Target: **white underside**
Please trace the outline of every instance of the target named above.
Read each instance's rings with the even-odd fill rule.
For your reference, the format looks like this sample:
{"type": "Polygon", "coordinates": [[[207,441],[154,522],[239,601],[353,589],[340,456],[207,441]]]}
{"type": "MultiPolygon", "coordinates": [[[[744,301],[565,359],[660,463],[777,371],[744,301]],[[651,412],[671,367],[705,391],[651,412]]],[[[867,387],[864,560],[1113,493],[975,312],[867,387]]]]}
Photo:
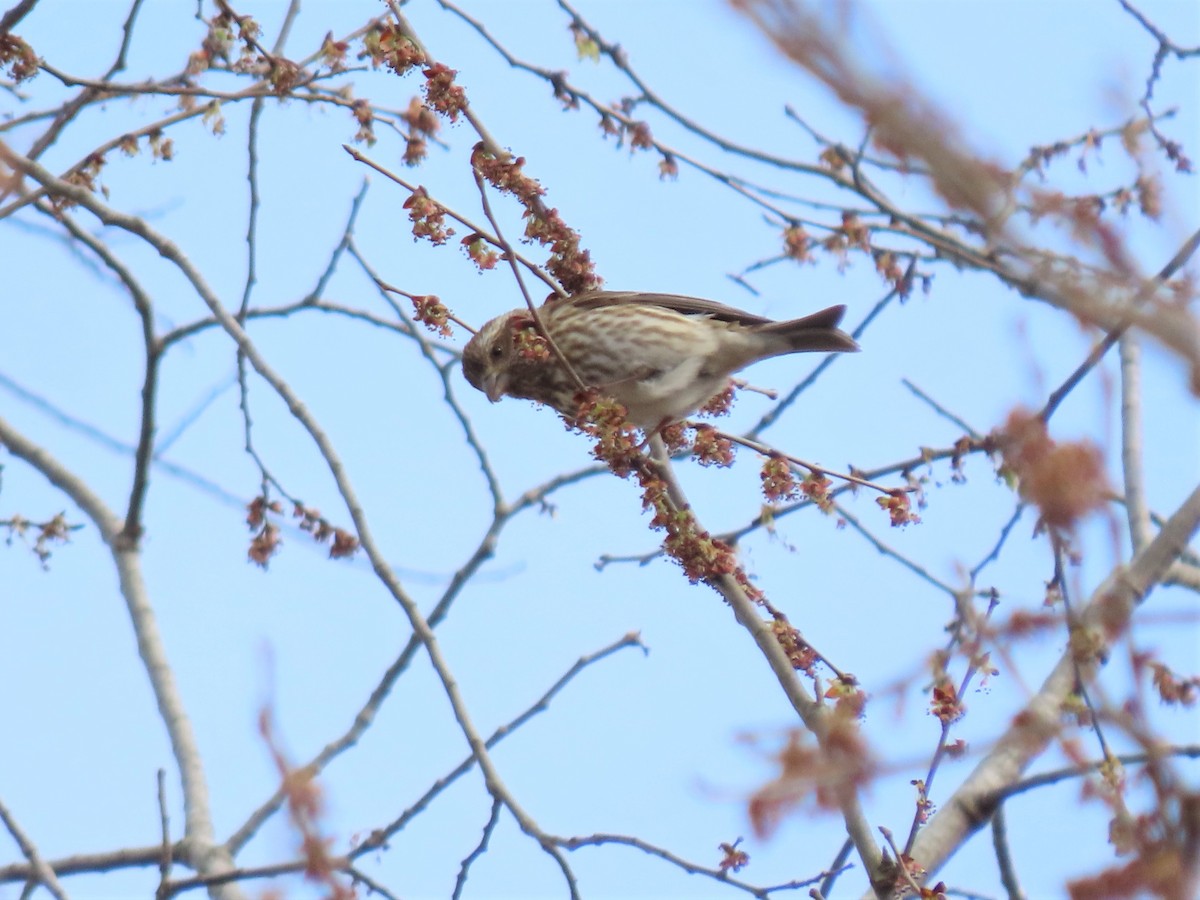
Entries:
{"type": "Polygon", "coordinates": [[[689,415],[726,387],[727,375],[719,373],[715,375],[700,372],[707,361],[701,357],[690,357],[677,366],[657,376],[613,386],[607,391],[627,407],[630,423],[645,429],[653,429],[666,422],[675,421],[689,415]]]}

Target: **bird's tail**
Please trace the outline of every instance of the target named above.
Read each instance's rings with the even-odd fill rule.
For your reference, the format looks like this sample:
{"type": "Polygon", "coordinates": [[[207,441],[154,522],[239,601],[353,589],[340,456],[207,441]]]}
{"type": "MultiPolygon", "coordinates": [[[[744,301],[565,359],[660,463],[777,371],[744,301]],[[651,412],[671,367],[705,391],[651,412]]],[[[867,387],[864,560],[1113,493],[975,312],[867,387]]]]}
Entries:
{"type": "Polygon", "coordinates": [[[846,311],[845,305],[836,305],[798,319],[771,323],[754,328],[758,333],[775,335],[787,341],[787,349],[779,352],[857,352],[860,348],[851,336],[837,327],[846,311]]]}

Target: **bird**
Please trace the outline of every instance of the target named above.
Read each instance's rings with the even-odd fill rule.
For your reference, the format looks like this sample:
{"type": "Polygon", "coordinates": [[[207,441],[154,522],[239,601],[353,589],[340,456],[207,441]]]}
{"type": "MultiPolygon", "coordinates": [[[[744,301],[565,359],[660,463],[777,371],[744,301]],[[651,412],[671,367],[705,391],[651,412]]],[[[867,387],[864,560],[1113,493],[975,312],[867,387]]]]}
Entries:
{"type": "MultiPolygon", "coordinates": [[[[759,360],[799,352],[853,352],[861,349],[852,337],[837,327],[847,307],[838,304],[795,320],[776,321],[706,299],[663,293],[597,290],[568,297],[553,297],[538,308],[538,315],[551,341],[586,386],[625,405],[629,423],[649,433],[687,417],[726,388],[730,375],[759,360]]],[[[462,370],[467,381],[495,403],[506,396],[538,401],[572,420],[579,410],[579,385],[538,332],[531,310],[521,307],[489,320],[470,340],[462,353],[462,370]]]]}

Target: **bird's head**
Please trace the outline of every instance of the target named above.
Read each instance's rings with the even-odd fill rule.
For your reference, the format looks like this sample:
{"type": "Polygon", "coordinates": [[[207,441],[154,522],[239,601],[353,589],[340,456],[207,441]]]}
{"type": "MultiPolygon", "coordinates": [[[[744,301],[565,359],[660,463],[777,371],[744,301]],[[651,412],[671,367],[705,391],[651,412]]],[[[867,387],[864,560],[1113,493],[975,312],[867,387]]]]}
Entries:
{"type": "Polygon", "coordinates": [[[462,357],[462,367],[465,378],[472,386],[486,394],[491,402],[497,402],[508,393],[510,373],[509,369],[514,353],[514,336],[511,319],[515,313],[509,313],[490,320],[473,336],[464,349],[462,357]]]}

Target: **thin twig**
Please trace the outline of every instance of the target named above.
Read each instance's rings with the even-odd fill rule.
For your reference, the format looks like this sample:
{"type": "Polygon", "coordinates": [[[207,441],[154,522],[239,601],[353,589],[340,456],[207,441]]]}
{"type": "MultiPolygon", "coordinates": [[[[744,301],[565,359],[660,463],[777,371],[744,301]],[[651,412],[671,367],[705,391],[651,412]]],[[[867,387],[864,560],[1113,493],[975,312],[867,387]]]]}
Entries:
{"type": "MultiPolygon", "coordinates": [[[[1068,628],[1068,646],[1071,637],[1080,633],[1077,629],[1083,627],[1072,604],[1066,569],[1066,555],[1065,538],[1051,531],[1050,538],[1054,561],[1054,571],[1049,586],[1058,590],[1066,614],[1065,618],[1068,628]]],[[[1074,691],[1084,701],[1089,713],[1089,724],[1098,741],[1103,758],[1111,757],[1112,752],[1107,739],[1085,675],[1083,664],[1080,660],[1074,659],[1077,680],[1074,691]]]]}
{"type": "Polygon", "coordinates": [[[1124,767],[1147,764],[1164,757],[1176,757],[1200,760],[1200,743],[1160,748],[1150,752],[1117,755],[1108,759],[1100,759],[1085,763],[1081,763],[1041,773],[1021,779],[998,790],[986,799],[989,805],[1001,805],[1014,796],[1031,792],[1046,786],[1081,777],[1111,765],[1114,759],[1124,767]]]}
{"type": "Polygon", "coordinates": [[[39,200],[36,205],[38,210],[47,216],[56,216],[75,239],[91,250],[120,281],[129,295],[140,322],[144,356],[144,375],[141,393],[142,406],[139,424],[139,436],[134,452],[134,469],[123,530],[126,539],[135,543],[140,539],[142,531],[142,517],[154,449],[157,390],[162,350],[156,339],[153,306],[149,295],[130,269],[111,249],[107,244],[92,235],[66,212],[56,212],[45,200],[39,200]]]}
{"type": "Polygon", "coordinates": [[[442,384],[443,398],[458,422],[485,478],[493,501],[493,513],[497,518],[505,507],[505,502],[502,487],[485,447],[469,417],[459,401],[451,382],[447,368],[440,364],[434,353],[434,346],[423,332],[415,326],[408,314],[393,301],[388,292],[399,290],[386,284],[358,248],[352,239],[348,248],[351,256],[376,285],[384,302],[388,304],[398,318],[408,326],[411,337],[417,343],[422,355],[437,374],[442,384]]]}
{"type": "Polygon", "coordinates": [[[1009,900],[1025,900],[1025,895],[1020,885],[1017,870],[1012,857],[1008,840],[1005,808],[1003,804],[997,807],[991,821],[994,854],[996,858],[1002,884],[1004,885],[1009,900]]]}
{"type": "Polygon", "coordinates": [[[560,846],[572,851],[586,847],[612,845],[628,846],[668,862],[689,874],[703,875],[765,900],[774,892],[795,890],[812,885],[823,879],[840,873],[851,867],[845,866],[833,873],[826,871],[805,880],[797,880],[768,887],[758,887],[734,877],[726,870],[712,868],[692,862],[654,844],[633,836],[605,833],[598,833],[585,836],[555,839],[560,846]]]}
{"type": "Polygon", "coordinates": [[[974,583],[982,570],[988,565],[998,559],[1000,553],[1017,523],[1021,517],[1025,508],[1024,503],[1018,502],[1015,507],[1013,512],[1009,519],[1002,528],[996,542],[988,553],[969,571],[970,582],[974,583]]]}
{"type": "Polygon", "coordinates": [[[892,487],[887,487],[857,475],[836,471],[776,450],[767,445],[755,440],[714,429],[716,435],[753,450],[767,457],[779,457],[798,467],[817,475],[821,475],[841,480],[849,484],[865,487],[887,495],[894,495],[912,492],[914,488],[908,485],[892,487]]]}
{"type": "Polygon", "coordinates": [[[156,900],[167,900],[168,895],[167,888],[173,863],[173,849],[170,837],[170,830],[166,791],[166,775],[165,770],[160,768],[157,772],[157,797],[160,819],[160,827],[162,839],[159,867],[160,878],[158,887],[156,891],[156,900]]]}
{"type": "Polygon", "coordinates": [[[1152,289],[1166,282],[1187,262],[1200,246],[1200,229],[1198,229],[1180,248],[1168,263],[1148,282],[1128,304],[1128,311],[1120,323],[1107,332],[1104,338],[1095,344],[1085,359],[1049,396],[1038,417],[1047,423],[1062,401],[1099,362],[1116,343],[1134,321],[1133,311],[1150,296],[1152,289]]]}
{"type": "Polygon", "coordinates": [[[843,505],[835,503],[834,507],[839,517],[843,519],[856,531],[860,534],[881,554],[894,560],[927,583],[947,594],[953,599],[957,597],[958,592],[948,584],[939,579],[922,566],[907,557],[885,543],[864,526],[859,519],[849,512],[843,505]]]}
{"type": "Polygon", "coordinates": [[[469,870],[472,864],[486,852],[491,837],[499,821],[499,815],[503,808],[499,800],[493,798],[489,817],[485,824],[479,841],[469,854],[462,860],[452,894],[452,900],[459,900],[466,885],[469,870]]]}
{"type": "Polygon", "coordinates": [[[963,419],[946,408],[935,400],[928,394],[907,378],[903,378],[901,382],[907,389],[933,409],[936,413],[959,427],[970,437],[974,440],[981,440],[984,436],[963,419]]]}
{"type": "Polygon", "coordinates": [[[0,801],[0,820],[15,842],[22,853],[29,862],[34,877],[29,880],[39,882],[58,900],[68,900],[68,896],[60,883],[56,874],[41,856],[37,848],[25,833],[5,805],[0,801]]]}
{"type": "Polygon", "coordinates": [[[838,852],[826,869],[826,873],[819,886],[819,894],[823,897],[828,897],[838,877],[845,871],[851,867],[846,865],[846,861],[854,848],[854,843],[847,837],[838,852]]]}

